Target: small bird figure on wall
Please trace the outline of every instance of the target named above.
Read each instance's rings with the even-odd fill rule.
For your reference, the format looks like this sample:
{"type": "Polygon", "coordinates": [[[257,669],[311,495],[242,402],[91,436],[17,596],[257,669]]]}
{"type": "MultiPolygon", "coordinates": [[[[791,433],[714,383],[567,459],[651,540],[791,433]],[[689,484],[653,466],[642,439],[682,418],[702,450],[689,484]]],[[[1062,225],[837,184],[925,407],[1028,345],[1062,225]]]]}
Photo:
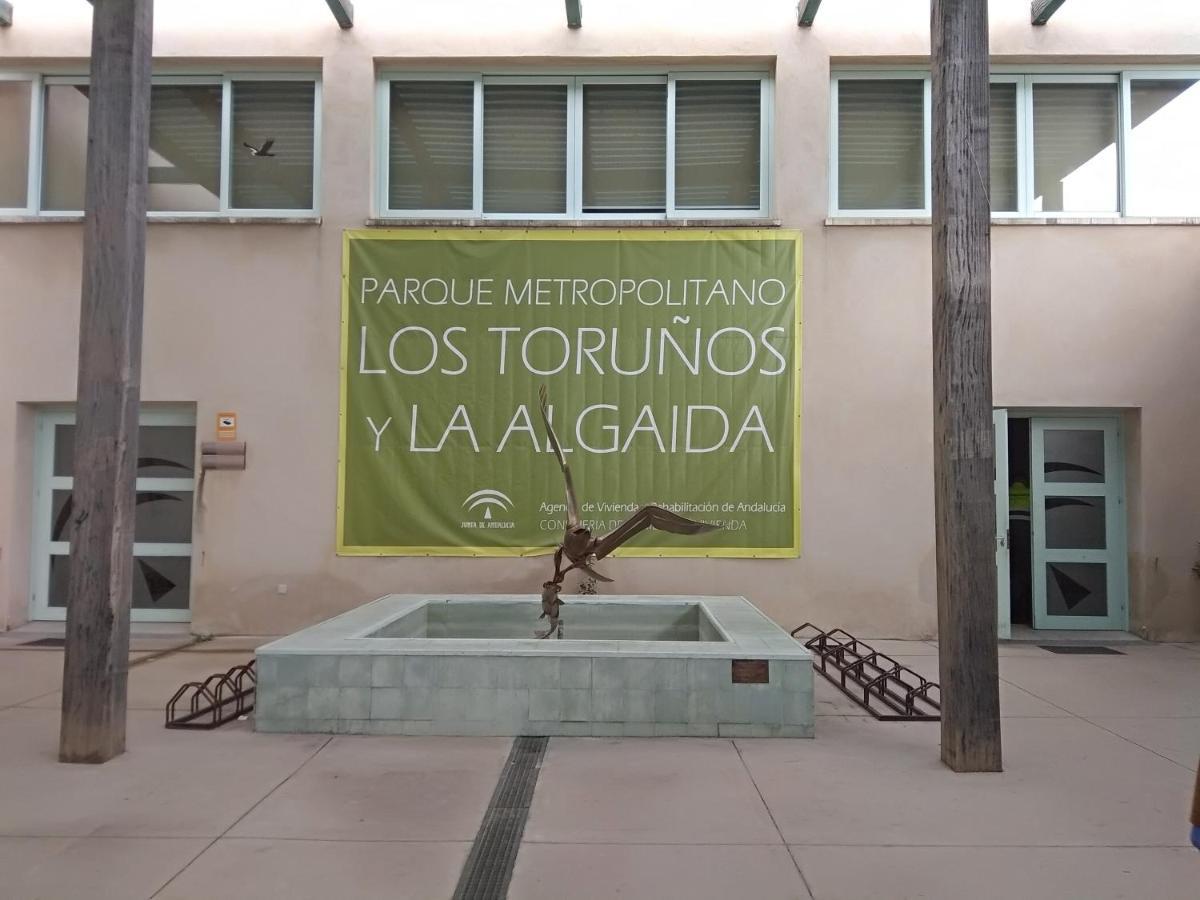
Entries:
{"type": "Polygon", "coordinates": [[[243,142],[243,146],[249,150],[250,157],[274,157],[276,154],[269,152],[275,142],[274,139],[269,139],[263,142],[261,146],[256,146],[247,142],[243,142]]]}

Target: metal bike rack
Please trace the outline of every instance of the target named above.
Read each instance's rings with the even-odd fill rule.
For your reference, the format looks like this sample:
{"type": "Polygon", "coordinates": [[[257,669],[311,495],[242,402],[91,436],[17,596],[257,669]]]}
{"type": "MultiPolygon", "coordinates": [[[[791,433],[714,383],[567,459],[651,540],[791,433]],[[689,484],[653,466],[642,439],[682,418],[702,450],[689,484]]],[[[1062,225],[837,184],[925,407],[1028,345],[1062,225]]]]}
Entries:
{"type": "Polygon", "coordinates": [[[213,729],[253,710],[256,684],[255,661],[251,660],[248,664],[231,667],[227,672],[212,675],[202,682],[189,682],[180,687],[167,703],[165,713],[165,727],[183,729],[213,729]]]}
{"type": "Polygon", "coordinates": [[[816,670],[879,721],[940,721],[940,686],[861,641],[841,628],[825,631],[810,623],[805,623],[790,632],[813,654],[816,670]]]}

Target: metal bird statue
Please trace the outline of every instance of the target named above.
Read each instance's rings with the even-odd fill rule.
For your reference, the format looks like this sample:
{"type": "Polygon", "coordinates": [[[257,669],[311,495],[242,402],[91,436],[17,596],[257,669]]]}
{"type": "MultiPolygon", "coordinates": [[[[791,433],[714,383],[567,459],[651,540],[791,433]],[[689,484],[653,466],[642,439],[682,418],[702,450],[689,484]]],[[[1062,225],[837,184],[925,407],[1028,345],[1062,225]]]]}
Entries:
{"type": "Polygon", "coordinates": [[[567,526],[562,541],[554,553],[555,573],[553,579],[544,583],[542,592],[543,618],[550,618],[550,628],[541,638],[548,638],[557,631],[561,634],[558,611],[562,603],[558,596],[566,573],[577,568],[597,581],[610,582],[614,580],[597,571],[593,565],[648,527],[676,534],[697,534],[717,530],[719,526],[689,519],[658,506],[643,506],[610,533],[597,537],[581,521],[578,502],[569,467],[550,420],[547,388],[543,385],[540,390],[540,405],[542,417],[551,447],[556,456],[564,477],[567,508],[567,526]]]}
{"type": "Polygon", "coordinates": [[[256,146],[247,142],[243,142],[243,146],[249,150],[249,155],[253,157],[273,157],[277,154],[270,152],[272,147],[275,142],[274,139],[268,139],[263,142],[261,146],[256,146]]]}

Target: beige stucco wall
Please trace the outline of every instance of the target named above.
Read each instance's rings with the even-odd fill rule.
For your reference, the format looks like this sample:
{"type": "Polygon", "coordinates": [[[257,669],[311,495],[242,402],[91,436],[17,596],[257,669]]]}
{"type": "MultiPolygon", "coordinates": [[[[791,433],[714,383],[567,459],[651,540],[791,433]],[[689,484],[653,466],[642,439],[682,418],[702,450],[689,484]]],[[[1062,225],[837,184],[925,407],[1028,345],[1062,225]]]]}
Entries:
{"type": "MultiPolygon", "coordinates": [[[[204,4],[158,3],[155,42],[161,68],[270,57],[289,67],[323,67],[323,225],[153,224],[149,227],[143,398],[197,404],[199,439],[209,439],[216,410],[237,409],[251,460],[247,471],[209,473],[195,525],[194,630],[277,634],[391,591],[530,591],[544,578],[544,560],[356,559],[334,556],[340,250],[342,228],[362,226],[370,211],[374,72],[377,64],[454,59],[484,69],[495,59],[571,66],[578,60],[766,61],[775,66],[775,203],[782,224],[803,230],[805,243],[803,554],[795,561],[621,559],[609,565],[623,592],[743,593],[784,625],[810,620],[871,635],[930,636],[935,630],[933,542],[929,227],[827,227],[828,74],[831,59],[919,60],[928,53],[928,4],[914,0],[829,0],[811,30],[796,28],[793,0],[607,0],[585,4],[583,30],[568,32],[559,0],[457,0],[416,4],[355,0],[356,28],[341,33],[321,0],[210,0],[204,4]]],[[[1200,357],[1193,346],[1200,322],[1200,227],[1010,225],[994,233],[995,381],[997,405],[1126,409],[1133,625],[1160,639],[1200,636],[1200,581],[1190,573],[1200,535],[1200,417],[1195,414],[1200,357]]],[[[0,224],[0,628],[28,615],[31,404],[70,401],[75,387],[81,228],[78,224],[0,224]]],[[[1193,61],[1200,58],[1200,19],[1189,0],[1160,0],[1151,12],[1124,0],[1069,1],[1044,30],[1028,26],[1028,0],[993,0],[992,50],[997,62],[1193,61]]],[[[87,56],[90,9],[80,0],[18,3],[16,26],[0,32],[0,66],[30,64],[50,71],[87,56]]]]}

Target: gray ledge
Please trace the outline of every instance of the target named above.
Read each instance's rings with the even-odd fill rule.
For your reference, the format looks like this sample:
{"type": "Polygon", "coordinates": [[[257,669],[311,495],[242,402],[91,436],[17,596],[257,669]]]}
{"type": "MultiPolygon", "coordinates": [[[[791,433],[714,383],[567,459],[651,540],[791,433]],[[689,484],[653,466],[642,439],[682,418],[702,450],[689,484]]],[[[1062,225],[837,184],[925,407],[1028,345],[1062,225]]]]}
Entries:
{"type": "Polygon", "coordinates": [[[409,228],[494,228],[583,229],[631,229],[730,228],[781,228],[781,220],[772,218],[705,219],[663,219],[649,220],[639,219],[625,220],[613,219],[541,220],[537,219],[503,220],[468,218],[457,219],[437,218],[368,218],[364,223],[369,227],[409,228]]]}
{"type": "MultiPolygon", "coordinates": [[[[147,217],[147,224],[248,225],[322,225],[321,216],[187,216],[156,215],[147,217]]],[[[49,214],[45,215],[30,215],[0,216],[0,225],[48,224],[81,223],[85,220],[82,214],[49,214]]]]}

